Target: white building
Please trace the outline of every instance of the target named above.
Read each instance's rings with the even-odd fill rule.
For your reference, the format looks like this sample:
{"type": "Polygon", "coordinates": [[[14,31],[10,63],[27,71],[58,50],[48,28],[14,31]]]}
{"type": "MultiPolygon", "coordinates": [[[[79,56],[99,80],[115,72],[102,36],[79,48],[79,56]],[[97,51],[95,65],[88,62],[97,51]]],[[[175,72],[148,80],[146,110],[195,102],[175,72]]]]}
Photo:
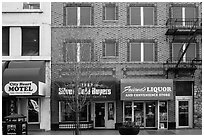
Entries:
{"type": "Polygon", "coordinates": [[[13,113],[23,114],[23,115],[27,116],[28,126],[28,130],[33,129],[50,130],[50,103],[51,67],[51,3],[45,2],[3,2],[2,5],[2,68],[3,72],[2,74],[3,80],[2,91],[2,118],[13,113]]]}

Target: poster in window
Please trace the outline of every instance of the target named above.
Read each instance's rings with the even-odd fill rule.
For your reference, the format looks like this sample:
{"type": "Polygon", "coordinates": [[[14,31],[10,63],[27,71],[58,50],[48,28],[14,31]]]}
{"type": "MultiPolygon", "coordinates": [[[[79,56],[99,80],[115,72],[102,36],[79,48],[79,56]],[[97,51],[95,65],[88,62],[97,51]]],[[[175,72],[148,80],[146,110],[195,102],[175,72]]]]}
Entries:
{"type": "Polygon", "coordinates": [[[108,120],[114,120],[114,104],[115,103],[112,102],[108,103],[108,120]]]}

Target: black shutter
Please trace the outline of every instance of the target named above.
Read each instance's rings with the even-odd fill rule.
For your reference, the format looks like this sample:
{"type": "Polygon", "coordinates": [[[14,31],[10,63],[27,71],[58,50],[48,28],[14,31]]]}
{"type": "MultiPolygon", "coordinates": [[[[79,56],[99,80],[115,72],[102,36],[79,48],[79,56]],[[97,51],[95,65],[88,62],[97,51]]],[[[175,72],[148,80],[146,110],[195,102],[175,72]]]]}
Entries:
{"type": "Polygon", "coordinates": [[[117,41],[115,42],[116,46],[116,56],[119,56],[119,42],[117,41]]]}
{"type": "MultiPolygon", "coordinates": [[[[64,7],[63,10],[63,26],[66,26],[67,18],[66,7],[64,7]]],[[[56,25],[56,24],[55,23],[55,25],[56,25]]]]}
{"type": "Polygon", "coordinates": [[[154,44],[154,62],[158,62],[158,45],[156,41],[154,44]]]}
{"type": "Polygon", "coordinates": [[[105,6],[103,6],[103,12],[102,10],[103,14],[102,17],[103,15],[103,20],[105,20],[105,6]]]}
{"type": "Polygon", "coordinates": [[[130,62],[130,42],[128,42],[127,45],[127,61],[130,62]]]}
{"type": "Polygon", "coordinates": [[[115,12],[116,16],[116,20],[118,20],[119,16],[119,12],[118,9],[119,11],[118,6],[115,6],[116,10],[116,14],[115,12]]]}
{"type": "Polygon", "coordinates": [[[157,25],[157,6],[154,6],[154,24],[152,25],[157,25]]]}
{"type": "Polygon", "coordinates": [[[94,25],[94,6],[92,6],[91,9],[91,25],[94,25]]]}
{"type": "Polygon", "coordinates": [[[102,55],[104,58],[105,54],[105,42],[102,42],[102,55]]]}
{"type": "Polygon", "coordinates": [[[127,6],[127,25],[130,25],[130,8],[131,7],[127,6]]]}

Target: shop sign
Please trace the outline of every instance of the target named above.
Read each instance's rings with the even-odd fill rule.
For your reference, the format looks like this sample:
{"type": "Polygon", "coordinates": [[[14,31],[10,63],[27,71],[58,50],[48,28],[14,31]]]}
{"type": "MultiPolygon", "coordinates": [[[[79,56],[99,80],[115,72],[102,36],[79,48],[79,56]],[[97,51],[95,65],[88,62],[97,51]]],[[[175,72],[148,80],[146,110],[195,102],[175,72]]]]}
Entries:
{"type": "Polygon", "coordinates": [[[34,94],[37,90],[37,85],[31,81],[20,81],[16,82],[10,82],[6,84],[4,88],[5,92],[9,94],[10,95],[30,95],[34,94]]]}
{"type": "MultiPolygon", "coordinates": [[[[108,99],[114,99],[115,95],[114,93],[114,89],[113,88],[109,88],[108,86],[103,84],[99,84],[95,85],[91,83],[92,84],[86,85],[88,84],[81,84],[84,86],[80,86],[78,89],[78,95],[83,95],[89,97],[87,98],[103,99],[101,98],[108,99]]],[[[69,97],[73,97],[75,95],[75,91],[74,87],[64,86],[66,85],[61,85],[61,87],[58,87],[58,95],[62,97],[66,97],[65,96],[69,97]]]]}
{"type": "Polygon", "coordinates": [[[148,79],[134,80],[130,79],[132,80],[121,80],[121,100],[172,100],[173,98],[173,80],[161,79],[148,79]]]}

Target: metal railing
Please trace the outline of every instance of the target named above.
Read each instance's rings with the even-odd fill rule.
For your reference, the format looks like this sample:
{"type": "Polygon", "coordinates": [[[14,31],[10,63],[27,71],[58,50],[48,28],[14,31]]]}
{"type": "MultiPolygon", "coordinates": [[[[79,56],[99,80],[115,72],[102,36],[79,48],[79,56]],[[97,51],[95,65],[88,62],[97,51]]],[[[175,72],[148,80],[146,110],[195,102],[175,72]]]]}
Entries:
{"type": "Polygon", "coordinates": [[[169,18],[166,23],[166,26],[170,29],[184,28],[188,28],[191,29],[195,24],[195,29],[201,29],[202,27],[202,19],[200,18],[169,18]]]}

